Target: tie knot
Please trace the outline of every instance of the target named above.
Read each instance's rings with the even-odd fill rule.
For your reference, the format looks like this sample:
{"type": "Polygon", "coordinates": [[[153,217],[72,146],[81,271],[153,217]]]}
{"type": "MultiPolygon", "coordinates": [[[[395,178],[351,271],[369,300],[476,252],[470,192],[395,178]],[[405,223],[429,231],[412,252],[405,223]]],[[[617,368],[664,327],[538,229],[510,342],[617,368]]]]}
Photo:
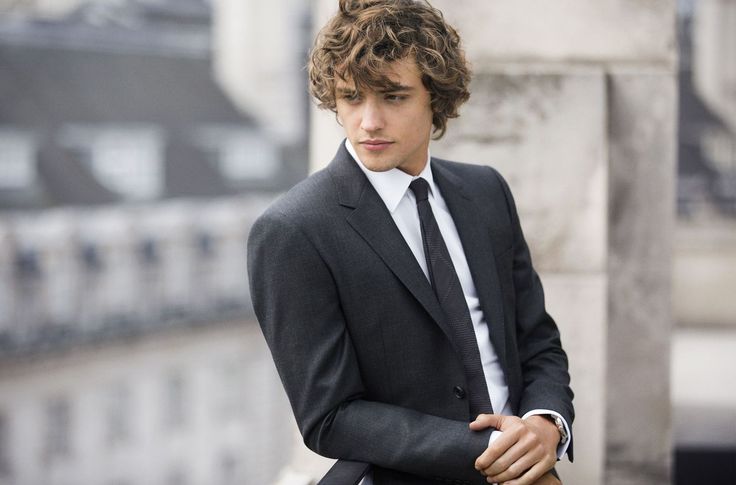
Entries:
{"type": "Polygon", "coordinates": [[[429,183],[425,179],[420,177],[416,179],[411,182],[409,187],[413,192],[416,198],[417,202],[426,201],[428,198],[429,183]]]}

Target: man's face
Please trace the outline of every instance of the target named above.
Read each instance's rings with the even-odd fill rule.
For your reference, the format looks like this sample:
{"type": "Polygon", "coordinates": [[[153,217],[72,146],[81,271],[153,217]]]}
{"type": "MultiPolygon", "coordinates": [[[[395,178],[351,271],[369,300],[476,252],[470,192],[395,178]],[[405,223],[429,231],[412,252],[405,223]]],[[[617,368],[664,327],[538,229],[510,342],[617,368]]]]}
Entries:
{"type": "Polygon", "coordinates": [[[338,118],[344,127],[347,137],[354,147],[360,159],[369,170],[381,172],[396,168],[412,175],[418,175],[426,164],[433,116],[430,104],[430,94],[423,84],[415,61],[406,58],[387,65],[385,74],[399,88],[383,90],[366,89],[358,92],[353,82],[344,82],[338,79],[336,86],[336,106],[338,118]]]}

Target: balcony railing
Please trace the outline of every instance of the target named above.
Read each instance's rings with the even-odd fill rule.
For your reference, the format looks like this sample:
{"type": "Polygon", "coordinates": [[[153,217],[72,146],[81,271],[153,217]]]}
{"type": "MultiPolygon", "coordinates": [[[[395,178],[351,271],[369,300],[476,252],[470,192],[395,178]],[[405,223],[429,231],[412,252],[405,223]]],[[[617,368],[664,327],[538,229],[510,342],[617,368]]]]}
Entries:
{"type": "Polygon", "coordinates": [[[246,269],[246,241],[251,224],[269,202],[271,198],[250,197],[199,201],[168,201],[153,204],[8,213],[0,216],[0,355],[40,351],[91,341],[185,325],[195,325],[252,316],[246,269]]]}

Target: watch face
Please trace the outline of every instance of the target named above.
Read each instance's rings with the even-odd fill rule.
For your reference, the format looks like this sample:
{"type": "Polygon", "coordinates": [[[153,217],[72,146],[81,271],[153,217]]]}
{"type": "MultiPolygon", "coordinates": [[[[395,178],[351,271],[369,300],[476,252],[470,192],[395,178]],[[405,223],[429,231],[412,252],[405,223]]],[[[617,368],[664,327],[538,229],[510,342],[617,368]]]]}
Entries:
{"type": "Polygon", "coordinates": [[[566,431],[564,424],[561,418],[554,416],[554,421],[559,431],[561,438],[560,437],[560,442],[561,444],[565,444],[568,440],[569,438],[566,431]]]}

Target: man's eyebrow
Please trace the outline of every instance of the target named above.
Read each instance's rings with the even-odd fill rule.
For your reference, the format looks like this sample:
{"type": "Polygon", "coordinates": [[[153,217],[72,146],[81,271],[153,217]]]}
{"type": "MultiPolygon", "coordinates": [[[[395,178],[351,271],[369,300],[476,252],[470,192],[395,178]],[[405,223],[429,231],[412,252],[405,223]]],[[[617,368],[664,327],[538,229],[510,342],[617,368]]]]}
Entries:
{"type": "Polygon", "coordinates": [[[413,91],[415,88],[411,86],[401,85],[393,85],[395,86],[390,86],[379,90],[380,93],[391,93],[402,92],[413,91]]]}
{"type": "Polygon", "coordinates": [[[356,89],[351,87],[337,87],[335,91],[339,94],[352,94],[356,93],[356,89]]]}
{"type": "MultiPolygon", "coordinates": [[[[404,92],[410,92],[415,90],[415,87],[403,85],[395,85],[382,88],[376,89],[376,92],[383,94],[395,93],[404,92]]],[[[337,95],[352,95],[358,92],[356,88],[352,87],[342,86],[344,87],[337,87],[335,90],[337,95]]]]}

